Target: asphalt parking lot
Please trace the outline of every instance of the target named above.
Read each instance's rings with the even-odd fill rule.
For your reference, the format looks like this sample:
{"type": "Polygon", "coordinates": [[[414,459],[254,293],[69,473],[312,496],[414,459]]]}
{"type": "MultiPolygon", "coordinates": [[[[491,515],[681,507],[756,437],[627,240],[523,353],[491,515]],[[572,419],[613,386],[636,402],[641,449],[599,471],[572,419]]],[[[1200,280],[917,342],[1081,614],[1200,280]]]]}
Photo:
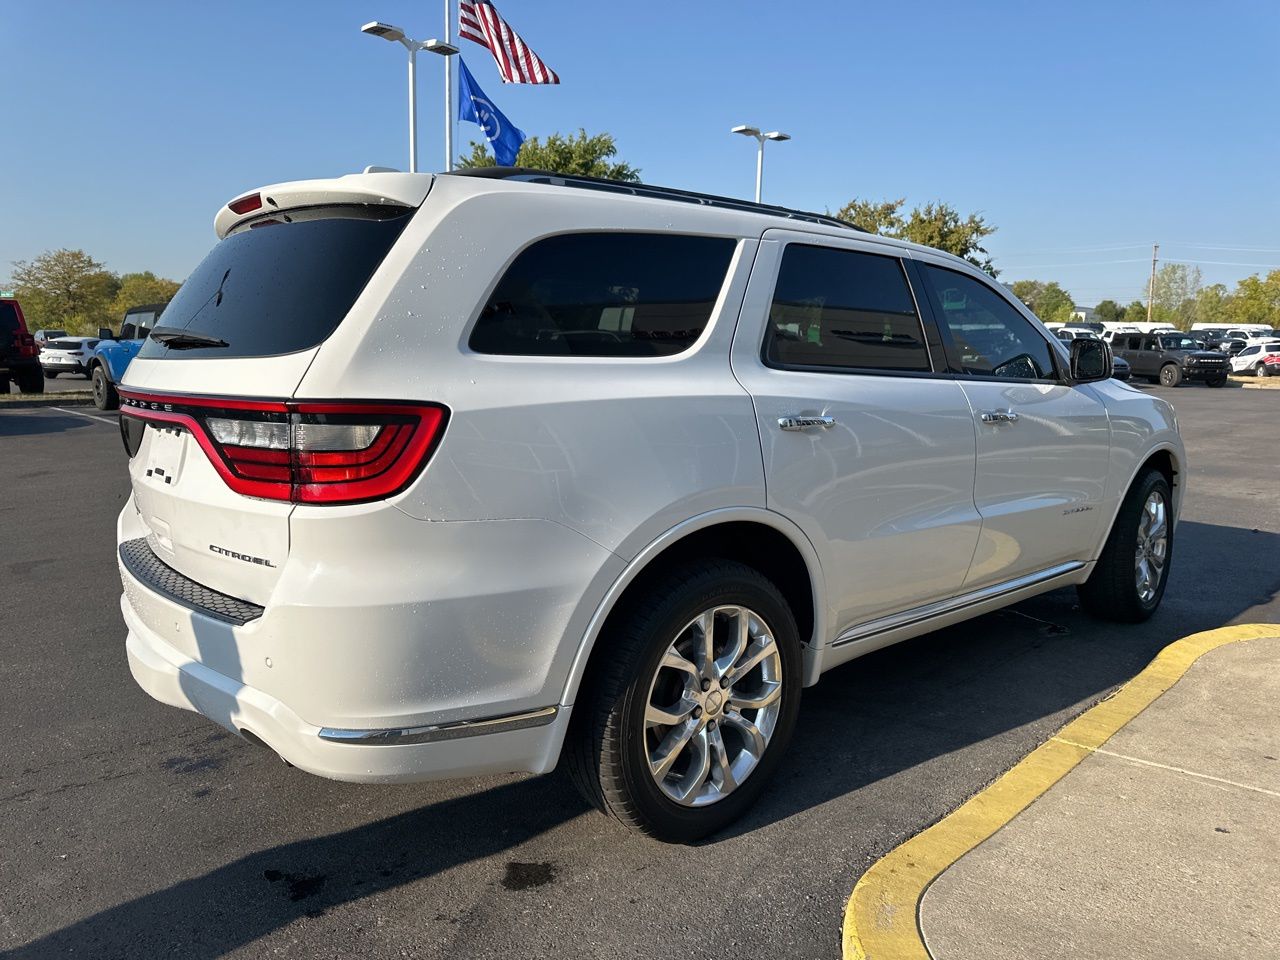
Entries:
{"type": "Polygon", "coordinates": [[[1273,437],[1280,413],[1280,391],[1186,387],[1156,392],[1175,401],[1192,469],[1165,602],[1156,617],[1138,628],[1099,624],[1080,614],[1070,589],[882,651],[829,674],[804,696],[795,744],[772,789],[743,823],[696,847],[667,846],[628,834],[585,806],[560,774],[387,787],[333,783],[305,775],[199,717],[154,703],[134,685],[125,663],[112,525],[129,487],[114,416],[91,409],[0,411],[0,626],[5,736],[0,745],[0,949],[13,959],[61,956],[292,957],[837,957],[844,902],[863,870],[894,846],[953,809],[1077,714],[1139,671],[1163,646],[1189,633],[1235,622],[1280,622],[1280,476],[1273,437]]]}

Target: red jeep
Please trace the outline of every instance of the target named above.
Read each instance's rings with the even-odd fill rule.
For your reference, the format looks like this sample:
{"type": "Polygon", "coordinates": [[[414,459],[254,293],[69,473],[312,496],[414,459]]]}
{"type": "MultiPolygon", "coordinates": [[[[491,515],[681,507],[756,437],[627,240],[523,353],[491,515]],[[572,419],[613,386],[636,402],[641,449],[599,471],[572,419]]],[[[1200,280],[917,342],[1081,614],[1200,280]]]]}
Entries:
{"type": "Polygon", "coordinates": [[[0,395],[9,394],[11,377],[15,382],[22,393],[44,393],[44,379],[38,357],[38,348],[32,334],[28,332],[20,304],[7,292],[0,292],[0,395]]]}

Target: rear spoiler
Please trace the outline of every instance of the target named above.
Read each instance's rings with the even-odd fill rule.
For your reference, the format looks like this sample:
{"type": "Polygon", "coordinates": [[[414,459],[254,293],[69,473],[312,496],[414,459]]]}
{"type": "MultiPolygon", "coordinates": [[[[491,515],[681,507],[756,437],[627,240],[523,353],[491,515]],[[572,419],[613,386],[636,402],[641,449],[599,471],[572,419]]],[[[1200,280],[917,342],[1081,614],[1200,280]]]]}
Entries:
{"type": "Polygon", "coordinates": [[[214,228],[219,240],[240,223],[274,212],[310,207],[346,204],[372,204],[402,206],[414,209],[424,201],[434,179],[432,175],[394,172],[373,172],[361,174],[352,174],[337,178],[296,181],[265,186],[231,200],[219,210],[214,220],[214,228]]]}

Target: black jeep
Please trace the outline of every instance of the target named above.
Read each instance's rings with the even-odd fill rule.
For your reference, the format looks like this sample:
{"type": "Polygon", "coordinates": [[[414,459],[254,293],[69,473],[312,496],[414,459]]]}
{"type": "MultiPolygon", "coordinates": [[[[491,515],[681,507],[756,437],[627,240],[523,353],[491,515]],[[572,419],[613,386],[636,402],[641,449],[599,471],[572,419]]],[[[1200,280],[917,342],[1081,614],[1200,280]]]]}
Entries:
{"type": "Polygon", "coordinates": [[[1175,387],[1184,380],[1205,382],[1212,387],[1221,387],[1226,383],[1230,369],[1227,354],[1204,349],[1201,342],[1191,336],[1179,333],[1117,334],[1111,344],[1113,352],[1130,363],[1134,378],[1143,377],[1153,383],[1157,382],[1166,387],[1175,387]]]}

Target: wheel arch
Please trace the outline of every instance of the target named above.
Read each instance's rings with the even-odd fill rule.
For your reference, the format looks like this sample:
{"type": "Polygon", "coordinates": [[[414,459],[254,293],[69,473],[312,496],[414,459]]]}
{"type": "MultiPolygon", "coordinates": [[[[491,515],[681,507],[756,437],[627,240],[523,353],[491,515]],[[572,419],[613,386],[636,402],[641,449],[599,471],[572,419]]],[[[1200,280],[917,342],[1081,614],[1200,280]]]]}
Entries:
{"type": "Polygon", "coordinates": [[[1173,513],[1175,526],[1180,515],[1185,482],[1185,466],[1182,452],[1173,443],[1164,442],[1147,451],[1127,477],[1117,497],[1102,536],[1091,558],[1096,560],[1109,538],[1124,499],[1138,477],[1153,466],[1161,472],[1169,483],[1173,498],[1173,513]]]}
{"type": "Polygon", "coordinates": [[[561,697],[562,705],[572,705],[596,654],[603,649],[599,641],[612,617],[625,608],[626,600],[644,587],[646,576],[671,563],[698,556],[718,556],[750,563],[771,579],[783,593],[796,617],[803,646],[804,668],[802,682],[806,687],[816,682],[819,670],[819,655],[826,629],[825,584],[817,552],[800,528],[779,514],[758,507],[716,509],[673,526],[638,552],[617,577],[595,609],[577,651],[561,697]]]}

